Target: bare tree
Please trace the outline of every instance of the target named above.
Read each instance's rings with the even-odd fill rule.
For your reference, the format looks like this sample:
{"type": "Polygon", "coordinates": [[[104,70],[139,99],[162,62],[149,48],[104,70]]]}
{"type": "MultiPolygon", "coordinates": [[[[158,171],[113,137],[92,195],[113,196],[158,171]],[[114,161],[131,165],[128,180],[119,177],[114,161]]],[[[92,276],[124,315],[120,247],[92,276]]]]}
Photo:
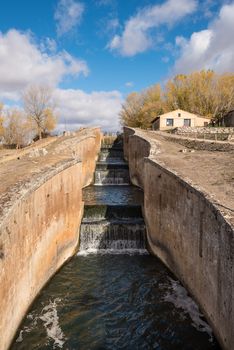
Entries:
{"type": "Polygon", "coordinates": [[[22,110],[15,109],[11,109],[7,111],[5,119],[4,137],[6,144],[13,146],[14,145],[17,149],[22,147],[23,146],[24,146],[30,141],[31,137],[32,130],[32,126],[30,122],[27,118],[25,114],[22,110]]]}
{"type": "Polygon", "coordinates": [[[57,119],[54,114],[54,108],[52,100],[52,91],[49,87],[40,85],[33,85],[28,88],[23,95],[24,109],[28,117],[34,122],[37,129],[37,133],[40,140],[42,137],[42,133],[46,130],[50,131],[55,128],[57,119]],[[46,127],[50,124],[50,130],[46,127]]]}

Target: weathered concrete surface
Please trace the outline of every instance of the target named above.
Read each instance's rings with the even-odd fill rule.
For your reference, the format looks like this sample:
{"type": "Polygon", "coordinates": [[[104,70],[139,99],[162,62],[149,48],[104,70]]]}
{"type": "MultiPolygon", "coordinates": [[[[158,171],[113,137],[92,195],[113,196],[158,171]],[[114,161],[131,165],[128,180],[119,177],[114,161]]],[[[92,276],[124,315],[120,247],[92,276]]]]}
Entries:
{"type": "Polygon", "coordinates": [[[69,257],[73,255],[77,246],[79,238],[79,229],[83,211],[83,206],[81,189],[92,181],[96,158],[100,148],[101,133],[99,129],[90,129],[71,138],[61,138],[49,146],[47,155],[38,160],[35,169],[35,160],[31,160],[26,154],[17,164],[19,171],[18,177],[15,177],[15,183],[7,179],[9,170],[14,168],[14,161],[8,161],[0,172],[0,181],[6,184],[0,188],[0,283],[0,349],[4,350],[8,348],[21,321],[30,305],[38,293],[45,284],[69,257]]]}
{"type": "Polygon", "coordinates": [[[210,323],[216,335],[224,349],[233,349],[234,339],[234,270],[233,266],[234,254],[234,237],[233,226],[214,203],[214,199],[198,188],[191,182],[158,161],[161,144],[147,136],[142,132],[136,129],[134,136],[131,129],[126,129],[125,137],[129,139],[125,144],[125,154],[129,161],[130,174],[133,178],[134,183],[140,185],[144,190],[144,213],[150,249],[156,255],[171,269],[188,289],[197,301],[210,323]],[[142,155],[146,158],[141,159],[142,155]]]}

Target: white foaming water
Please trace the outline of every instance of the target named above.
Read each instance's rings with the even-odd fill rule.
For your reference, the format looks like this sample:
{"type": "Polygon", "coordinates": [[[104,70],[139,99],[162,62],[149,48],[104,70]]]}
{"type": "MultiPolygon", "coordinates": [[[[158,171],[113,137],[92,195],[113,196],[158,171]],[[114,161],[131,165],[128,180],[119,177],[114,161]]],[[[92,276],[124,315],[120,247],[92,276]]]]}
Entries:
{"type": "Polygon", "coordinates": [[[17,344],[18,343],[23,341],[23,332],[25,331],[21,330],[19,335],[17,339],[16,340],[17,344]]]}
{"type": "Polygon", "coordinates": [[[119,177],[118,176],[114,176],[112,177],[109,175],[108,175],[102,171],[95,170],[95,178],[94,185],[100,186],[111,185],[129,185],[129,177],[125,174],[123,172],[123,175],[119,177]]]}
{"type": "Polygon", "coordinates": [[[27,320],[28,319],[32,320],[32,322],[30,326],[26,326],[21,330],[20,331],[18,338],[16,340],[17,343],[19,343],[23,341],[23,334],[26,333],[30,333],[37,325],[38,319],[37,315],[35,318],[33,314],[28,314],[27,316],[27,320]]]}
{"type": "Polygon", "coordinates": [[[61,301],[58,297],[52,302],[51,300],[48,305],[43,308],[42,313],[43,313],[39,318],[44,322],[44,326],[46,330],[48,337],[54,340],[53,349],[57,348],[55,347],[62,348],[64,343],[65,343],[65,338],[63,333],[59,325],[59,319],[56,307],[57,307],[57,303],[61,301]]]}
{"type": "Polygon", "coordinates": [[[43,308],[42,311],[40,315],[29,314],[26,318],[31,320],[31,325],[29,326],[25,326],[22,330],[21,329],[18,337],[16,340],[17,344],[23,341],[23,334],[26,333],[30,333],[37,325],[39,320],[43,321],[43,326],[45,327],[47,334],[48,337],[54,340],[53,349],[59,348],[63,348],[63,344],[64,344],[66,339],[65,338],[63,333],[59,325],[59,318],[58,316],[56,306],[57,308],[57,303],[61,301],[61,299],[57,298],[52,302],[51,300],[48,305],[43,308]]]}
{"type": "Polygon", "coordinates": [[[171,292],[168,292],[164,297],[165,301],[173,303],[175,307],[183,309],[184,311],[185,312],[189,314],[193,322],[192,325],[199,331],[208,333],[210,337],[209,341],[213,341],[213,335],[212,330],[208,324],[202,318],[203,316],[199,309],[198,305],[195,302],[188,294],[186,290],[178,281],[174,281],[173,279],[169,278],[172,287],[171,292]]]}
{"type": "Polygon", "coordinates": [[[100,249],[90,248],[88,249],[79,251],[77,254],[77,256],[87,256],[93,254],[108,255],[149,255],[148,251],[145,249],[100,249]]]}
{"type": "MultiPolygon", "coordinates": [[[[90,249],[101,250],[120,250],[124,251],[129,250],[138,250],[145,249],[145,237],[143,233],[140,225],[136,225],[132,226],[128,230],[128,226],[122,228],[117,225],[112,225],[110,230],[107,235],[103,235],[104,225],[91,225],[87,224],[82,226],[80,242],[80,250],[83,251],[90,249]]],[[[108,229],[108,223],[107,226],[108,229]]]]}

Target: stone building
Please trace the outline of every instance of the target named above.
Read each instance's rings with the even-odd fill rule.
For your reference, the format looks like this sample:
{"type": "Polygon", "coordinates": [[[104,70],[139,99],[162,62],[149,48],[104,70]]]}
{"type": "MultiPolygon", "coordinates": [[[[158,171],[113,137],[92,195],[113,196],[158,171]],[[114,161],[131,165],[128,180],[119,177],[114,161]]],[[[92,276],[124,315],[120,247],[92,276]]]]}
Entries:
{"type": "Polygon", "coordinates": [[[208,118],[202,117],[180,109],[178,109],[158,116],[152,121],[152,129],[155,130],[168,130],[173,129],[179,127],[202,127],[206,126],[210,123],[210,119],[208,118]]]}

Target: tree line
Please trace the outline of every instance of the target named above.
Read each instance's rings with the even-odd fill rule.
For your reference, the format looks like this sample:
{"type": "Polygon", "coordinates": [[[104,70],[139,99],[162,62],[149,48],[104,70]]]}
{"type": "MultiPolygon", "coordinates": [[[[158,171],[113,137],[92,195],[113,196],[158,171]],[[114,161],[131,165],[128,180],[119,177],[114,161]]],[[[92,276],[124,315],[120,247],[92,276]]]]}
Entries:
{"type": "Polygon", "coordinates": [[[220,75],[210,70],[203,70],[201,71],[192,73],[187,75],[181,74],[176,76],[168,81],[163,89],[160,84],[156,84],[140,92],[133,92],[128,95],[122,106],[120,113],[120,120],[122,125],[141,128],[145,129],[150,128],[152,120],[159,115],[173,110],[180,109],[202,116],[206,117],[211,119],[212,124],[219,125],[222,118],[226,113],[234,108],[234,74],[224,74],[220,75]]]}
{"type": "Polygon", "coordinates": [[[57,117],[55,113],[55,106],[52,97],[52,91],[49,87],[36,85],[28,87],[22,97],[23,109],[17,108],[9,108],[4,112],[4,105],[0,103],[0,136],[3,140],[4,144],[19,148],[29,143],[34,139],[35,140],[48,136],[52,130],[56,127],[57,121],[57,117]]]}

